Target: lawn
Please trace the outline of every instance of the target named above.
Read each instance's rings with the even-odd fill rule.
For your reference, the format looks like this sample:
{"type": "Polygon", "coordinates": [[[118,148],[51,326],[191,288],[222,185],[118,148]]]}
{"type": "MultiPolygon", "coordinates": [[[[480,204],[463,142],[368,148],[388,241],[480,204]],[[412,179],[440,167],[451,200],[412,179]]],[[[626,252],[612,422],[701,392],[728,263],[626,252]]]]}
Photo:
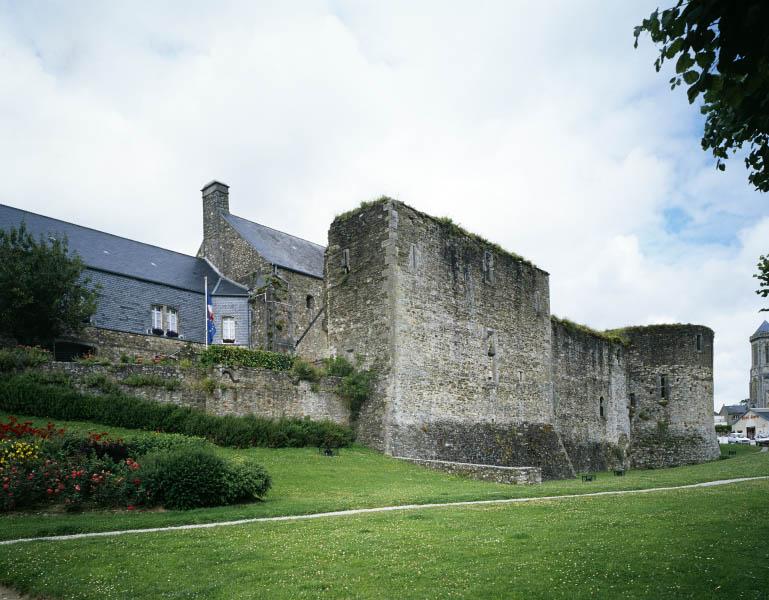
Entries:
{"type": "Polygon", "coordinates": [[[325,518],[310,521],[261,523],[202,530],[167,532],[61,542],[39,542],[0,548],[0,580],[22,591],[57,598],[197,598],[220,599],[251,598],[688,598],[766,598],[769,590],[769,522],[759,513],[769,494],[769,480],[723,486],[635,495],[541,501],[524,505],[502,505],[466,508],[443,508],[397,513],[325,518]]]}
{"type": "MultiPolygon", "coordinates": [[[[679,485],[737,477],[769,475],[769,453],[757,452],[754,447],[729,446],[738,452],[737,457],[705,464],[650,471],[632,471],[622,478],[601,472],[594,482],[584,483],[577,479],[547,482],[537,486],[513,486],[481,482],[431,471],[357,446],[340,451],[339,456],[325,457],[313,449],[274,449],[256,448],[244,450],[219,449],[223,454],[242,453],[254,457],[264,465],[273,477],[274,485],[264,502],[189,511],[94,511],[70,514],[53,511],[11,514],[0,517],[0,539],[198,523],[260,517],[315,513],[336,510],[393,505],[574,494],[589,492],[679,485]]],[[[109,431],[112,435],[128,437],[132,431],[90,423],[58,421],[57,425],[85,431],[109,431]]],[[[47,420],[20,416],[43,425],[47,420]]]]}

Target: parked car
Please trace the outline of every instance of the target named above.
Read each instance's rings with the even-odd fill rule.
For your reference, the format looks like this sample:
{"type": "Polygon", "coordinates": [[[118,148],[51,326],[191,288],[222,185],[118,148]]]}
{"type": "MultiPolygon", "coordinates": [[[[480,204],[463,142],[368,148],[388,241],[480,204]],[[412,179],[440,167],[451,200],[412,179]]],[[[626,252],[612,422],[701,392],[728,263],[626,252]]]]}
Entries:
{"type": "Polygon", "coordinates": [[[727,437],[727,442],[730,444],[734,443],[735,444],[750,444],[751,440],[743,435],[732,432],[727,437]]]}

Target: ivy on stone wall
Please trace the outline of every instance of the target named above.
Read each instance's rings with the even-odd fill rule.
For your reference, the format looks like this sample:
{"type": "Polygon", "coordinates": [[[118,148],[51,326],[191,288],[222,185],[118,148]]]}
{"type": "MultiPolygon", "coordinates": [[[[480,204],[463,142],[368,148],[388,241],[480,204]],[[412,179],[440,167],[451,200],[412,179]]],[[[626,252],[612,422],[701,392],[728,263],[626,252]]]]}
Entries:
{"type": "Polygon", "coordinates": [[[262,350],[253,350],[234,346],[214,345],[209,347],[198,355],[198,359],[201,365],[206,366],[251,367],[263,368],[281,371],[287,371],[292,369],[294,357],[287,354],[262,350]]]}

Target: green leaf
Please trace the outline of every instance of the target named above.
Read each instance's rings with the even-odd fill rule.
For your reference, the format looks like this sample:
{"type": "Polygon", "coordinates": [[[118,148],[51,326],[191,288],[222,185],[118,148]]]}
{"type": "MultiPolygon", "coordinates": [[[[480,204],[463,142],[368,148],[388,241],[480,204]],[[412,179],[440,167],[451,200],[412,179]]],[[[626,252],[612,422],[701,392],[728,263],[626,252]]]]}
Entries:
{"type": "Polygon", "coordinates": [[[699,73],[695,71],[691,70],[684,73],[683,76],[684,81],[689,85],[695,84],[699,78],[699,73]]]}
{"type": "Polygon", "coordinates": [[[681,55],[676,63],[676,73],[683,73],[689,69],[695,63],[694,59],[687,53],[681,54],[681,55]]]}

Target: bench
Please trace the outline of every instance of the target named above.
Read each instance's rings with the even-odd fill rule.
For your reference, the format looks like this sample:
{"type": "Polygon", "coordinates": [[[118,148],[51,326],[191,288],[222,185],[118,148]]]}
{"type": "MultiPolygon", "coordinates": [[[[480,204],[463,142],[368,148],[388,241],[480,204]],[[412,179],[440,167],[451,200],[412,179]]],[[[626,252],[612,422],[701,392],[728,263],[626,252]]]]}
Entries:
{"type": "Polygon", "coordinates": [[[339,454],[339,450],[330,446],[320,445],[318,448],[318,453],[327,456],[333,456],[339,454]]]}
{"type": "Polygon", "coordinates": [[[581,475],[582,482],[587,482],[592,481],[596,478],[594,473],[585,473],[581,475]]]}

